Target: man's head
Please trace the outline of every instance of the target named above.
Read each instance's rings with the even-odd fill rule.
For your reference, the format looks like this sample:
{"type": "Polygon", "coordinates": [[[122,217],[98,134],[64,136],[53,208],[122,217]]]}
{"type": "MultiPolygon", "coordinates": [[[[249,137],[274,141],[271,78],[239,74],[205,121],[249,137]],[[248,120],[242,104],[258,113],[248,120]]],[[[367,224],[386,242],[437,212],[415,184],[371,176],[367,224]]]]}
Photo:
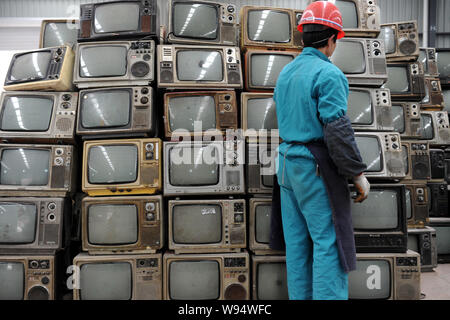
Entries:
{"type": "Polygon", "coordinates": [[[322,51],[329,57],[332,55],[336,47],[336,43],[338,36],[339,32],[338,30],[321,25],[315,24],[307,24],[303,26],[303,41],[304,47],[312,47],[318,49],[322,51]]]}

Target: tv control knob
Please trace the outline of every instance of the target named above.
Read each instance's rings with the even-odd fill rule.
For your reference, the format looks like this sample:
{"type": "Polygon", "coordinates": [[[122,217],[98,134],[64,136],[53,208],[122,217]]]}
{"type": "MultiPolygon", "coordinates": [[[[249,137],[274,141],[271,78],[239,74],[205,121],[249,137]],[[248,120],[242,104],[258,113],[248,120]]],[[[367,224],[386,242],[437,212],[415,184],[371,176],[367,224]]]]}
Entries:
{"type": "Polygon", "coordinates": [[[148,104],[149,100],[147,97],[142,97],[140,101],[141,103],[145,105],[146,104],[148,104]]]}
{"type": "Polygon", "coordinates": [[[145,54],[143,57],[144,62],[145,61],[147,61],[151,60],[151,56],[149,54],[145,54]]]}
{"type": "Polygon", "coordinates": [[[52,211],[56,209],[56,204],[53,202],[52,202],[48,204],[48,208],[51,212],[52,211]]]}
{"type": "Polygon", "coordinates": [[[150,202],[151,203],[147,203],[145,206],[146,211],[154,211],[156,207],[154,203],[150,202]]]}
{"type": "Polygon", "coordinates": [[[30,267],[33,269],[38,269],[39,267],[39,262],[35,260],[34,260],[30,262],[30,267]]]}
{"type": "Polygon", "coordinates": [[[398,144],[394,143],[393,145],[392,143],[392,148],[394,149],[398,149],[399,148],[398,144]]]}
{"type": "Polygon", "coordinates": [[[149,89],[147,88],[142,88],[141,90],[141,94],[144,94],[145,95],[149,93],[149,89]]]}
{"type": "Polygon", "coordinates": [[[63,52],[64,51],[60,48],[59,47],[56,51],[57,55],[61,55],[63,52]]]}
{"type": "Polygon", "coordinates": [[[420,202],[424,202],[425,200],[423,196],[418,196],[418,201],[420,202]]]}
{"type": "Polygon", "coordinates": [[[42,284],[47,285],[50,283],[50,279],[47,277],[43,277],[41,281],[42,284]]]}
{"type": "Polygon", "coordinates": [[[227,11],[230,13],[234,13],[235,11],[235,7],[231,5],[230,4],[227,8],[227,11]]]}
{"type": "Polygon", "coordinates": [[[154,150],[154,145],[150,143],[147,143],[145,147],[146,151],[149,151],[150,152],[154,150]]]}
{"type": "Polygon", "coordinates": [[[62,97],[63,100],[66,101],[66,102],[71,100],[72,96],[69,94],[64,94],[62,97]]]}
{"type": "Polygon", "coordinates": [[[155,215],[152,213],[148,213],[146,216],[146,220],[149,221],[154,221],[155,219],[155,215]]]}

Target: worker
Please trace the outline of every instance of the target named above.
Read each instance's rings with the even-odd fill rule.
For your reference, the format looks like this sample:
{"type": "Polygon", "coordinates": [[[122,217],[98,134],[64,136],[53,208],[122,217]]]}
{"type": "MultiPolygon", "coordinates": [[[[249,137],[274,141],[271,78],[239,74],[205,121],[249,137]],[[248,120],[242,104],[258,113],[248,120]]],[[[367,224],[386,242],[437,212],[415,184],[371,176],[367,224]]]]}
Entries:
{"type": "Polygon", "coordinates": [[[368,168],[363,162],[355,140],[351,122],[346,114],[349,90],[348,83],[344,73],[329,61],[336,47],[336,40],[344,37],[342,16],[338,9],[331,1],[316,1],[307,7],[298,26],[298,30],[303,33],[304,48],[301,54],[283,69],[278,79],[274,94],[280,136],[283,142],[279,145],[277,176],[277,181],[280,187],[282,225],[286,250],[286,261],[289,298],[293,300],[348,300],[348,273],[356,268],[356,253],[350,207],[351,201],[348,181],[352,179],[357,191],[355,202],[363,202],[368,196],[371,187],[363,172],[368,168]]]}

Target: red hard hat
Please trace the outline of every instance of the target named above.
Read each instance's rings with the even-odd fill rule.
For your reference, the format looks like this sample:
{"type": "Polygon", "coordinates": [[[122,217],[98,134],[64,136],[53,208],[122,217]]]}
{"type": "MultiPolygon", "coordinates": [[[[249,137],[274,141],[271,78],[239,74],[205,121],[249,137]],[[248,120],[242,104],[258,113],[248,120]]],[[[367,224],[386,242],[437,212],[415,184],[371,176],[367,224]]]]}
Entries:
{"type": "Polygon", "coordinates": [[[345,35],[343,29],[343,25],[342,16],[339,10],[335,4],[331,2],[327,1],[317,1],[312,3],[307,7],[303,13],[301,20],[297,28],[301,32],[303,32],[303,25],[308,24],[317,24],[326,26],[334,29],[339,31],[337,39],[342,39],[345,35]]]}

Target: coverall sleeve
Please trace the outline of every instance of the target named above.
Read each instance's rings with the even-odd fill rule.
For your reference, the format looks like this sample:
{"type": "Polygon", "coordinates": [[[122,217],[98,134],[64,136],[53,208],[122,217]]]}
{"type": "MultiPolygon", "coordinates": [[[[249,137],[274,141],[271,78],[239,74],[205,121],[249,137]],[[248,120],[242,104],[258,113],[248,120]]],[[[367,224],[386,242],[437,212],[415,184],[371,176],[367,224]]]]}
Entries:
{"type": "Polygon", "coordinates": [[[324,140],[329,152],[330,156],[337,167],[339,174],[348,177],[353,177],[358,175],[367,169],[367,166],[364,164],[355,140],[354,132],[350,120],[346,114],[347,110],[348,98],[349,91],[348,82],[345,76],[342,72],[333,69],[323,74],[318,80],[318,113],[324,129],[324,140]]]}

